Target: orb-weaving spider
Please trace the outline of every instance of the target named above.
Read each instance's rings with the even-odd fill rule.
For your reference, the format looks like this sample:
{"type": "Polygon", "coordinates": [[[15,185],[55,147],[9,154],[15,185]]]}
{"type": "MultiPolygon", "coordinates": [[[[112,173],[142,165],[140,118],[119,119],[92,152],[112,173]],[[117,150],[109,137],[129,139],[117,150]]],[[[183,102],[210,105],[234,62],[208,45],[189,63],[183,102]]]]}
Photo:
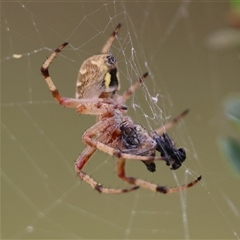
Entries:
{"type": "Polygon", "coordinates": [[[149,74],[145,74],[125,92],[121,95],[116,94],[120,86],[116,60],[109,51],[112,44],[121,26],[119,23],[102,49],[101,53],[93,56],[84,61],[80,68],[76,85],[76,98],[70,98],[62,97],[52,81],[48,69],[50,64],[55,57],[68,43],[64,43],[54,51],[41,67],[41,71],[53,96],[61,106],[76,108],[77,113],[84,114],[97,115],[97,122],[83,134],[82,139],[87,146],[80,155],[75,163],[75,169],[78,176],[89,184],[95,189],[100,192],[107,193],[119,193],[128,192],[143,187],[155,191],[163,193],[173,193],[194,186],[201,178],[201,176],[190,183],[185,185],[173,188],[169,188],[161,186],[136,178],[126,176],[125,171],[125,160],[128,159],[140,160],[144,162],[149,171],[155,171],[155,167],[154,160],[161,160],[165,161],[167,165],[171,165],[171,169],[177,169],[186,158],[185,152],[182,148],[176,149],[167,134],[159,136],[165,131],[182,118],[187,112],[186,110],[178,117],[153,133],[149,133],[141,126],[133,123],[131,119],[125,115],[127,108],[124,104],[146,77],[149,74]],[[127,182],[135,186],[127,189],[115,189],[105,188],[91,177],[82,171],[84,166],[97,149],[117,157],[117,171],[118,177],[127,182]],[[161,152],[161,157],[155,157],[156,151],[161,152]]]}

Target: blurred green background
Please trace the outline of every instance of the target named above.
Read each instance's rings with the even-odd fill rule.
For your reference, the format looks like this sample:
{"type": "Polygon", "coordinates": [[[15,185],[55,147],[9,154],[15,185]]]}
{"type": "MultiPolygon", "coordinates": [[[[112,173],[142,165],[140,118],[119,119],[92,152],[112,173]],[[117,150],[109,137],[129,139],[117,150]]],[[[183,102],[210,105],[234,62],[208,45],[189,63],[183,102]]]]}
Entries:
{"type": "MultiPolygon", "coordinates": [[[[43,2],[1,2],[1,174],[1,238],[6,239],[70,239],[74,238],[131,239],[181,239],[186,238],[197,239],[240,239],[240,179],[222,156],[216,143],[220,136],[236,135],[235,131],[225,118],[223,112],[223,103],[226,97],[240,93],[239,49],[233,44],[214,42],[214,34],[230,28],[226,19],[230,6],[228,2],[191,2],[187,1],[161,2],[43,2]],[[147,70],[151,73],[144,87],[139,89],[133,99],[128,102],[130,115],[135,121],[150,129],[160,126],[188,107],[191,111],[183,122],[169,131],[178,146],[186,147],[187,159],[181,169],[174,172],[161,162],[157,162],[157,171],[153,174],[147,171],[144,165],[135,161],[128,161],[127,169],[128,175],[139,177],[158,184],[173,186],[191,181],[200,174],[204,179],[193,188],[181,193],[172,195],[161,195],[142,189],[131,193],[119,195],[109,195],[99,194],[84,182],[79,181],[74,171],[74,162],[84,148],[81,139],[82,133],[96,121],[93,116],[78,116],[73,109],[62,108],[53,100],[40,72],[41,65],[54,49],[66,40],[71,44],[56,58],[50,68],[50,74],[63,96],[74,96],[76,78],[81,63],[88,57],[98,52],[118,22],[124,23],[117,40],[111,48],[119,63],[122,91],[128,87],[136,78],[147,70]],[[158,97],[157,103],[150,97],[158,97]]],[[[115,159],[103,153],[96,153],[84,170],[107,187],[127,187],[116,176],[115,159]]]]}

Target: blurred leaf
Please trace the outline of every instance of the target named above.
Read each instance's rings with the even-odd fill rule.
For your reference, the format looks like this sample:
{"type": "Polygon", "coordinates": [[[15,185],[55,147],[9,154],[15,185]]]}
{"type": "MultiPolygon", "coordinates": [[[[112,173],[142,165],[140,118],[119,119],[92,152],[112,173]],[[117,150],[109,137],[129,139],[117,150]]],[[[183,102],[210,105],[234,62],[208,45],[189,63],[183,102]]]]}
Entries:
{"type": "Polygon", "coordinates": [[[231,8],[235,10],[240,11],[240,1],[236,0],[231,0],[230,2],[231,8]]]}
{"type": "Polygon", "coordinates": [[[238,0],[234,0],[230,1],[230,9],[227,15],[227,20],[230,26],[237,29],[240,29],[240,1],[238,0]]]}
{"type": "Polygon", "coordinates": [[[222,50],[235,49],[235,48],[240,46],[240,31],[235,29],[228,28],[226,29],[222,29],[218,31],[216,31],[208,35],[205,41],[207,46],[211,49],[216,50],[222,50]]]}
{"type": "Polygon", "coordinates": [[[229,138],[224,138],[220,139],[219,144],[220,142],[220,147],[223,153],[229,161],[235,170],[237,170],[240,174],[240,142],[233,138],[227,137],[229,138]]]}
{"type": "Polygon", "coordinates": [[[228,119],[234,122],[240,130],[240,97],[233,97],[231,98],[225,102],[224,106],[224,110],[226,115],[228,119]]]}

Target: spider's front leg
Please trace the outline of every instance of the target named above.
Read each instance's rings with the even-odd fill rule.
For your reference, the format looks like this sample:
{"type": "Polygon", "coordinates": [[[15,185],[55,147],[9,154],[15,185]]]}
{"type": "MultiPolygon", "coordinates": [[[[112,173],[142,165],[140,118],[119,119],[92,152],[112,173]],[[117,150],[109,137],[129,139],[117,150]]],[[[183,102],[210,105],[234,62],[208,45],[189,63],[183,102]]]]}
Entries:
{"type": "Polygon", "coordinates": [[[129,192],[135,190],[139,188],[138,186],[135,186],[131,188],[125,189],[118,189],[106,188],[96,181],[90,176],[81,170],[96,150],[96,148],[91,147],[87,146],[82,153],[78,158],[75,164],[75,170],[80,179],[84,181],[90,185],[90,186],[96,190],[101,193],[122,193],[129,192]]]}
{"type": "MultiPolygon", "coordinates": [[[[123,150],[118,149],[117,147],[113,147],[111,144],[114,140],[118,139],[122,131],[119,123],[122,122],[123,117],[119,111],[115,111],[115,116],[103,119],[88,129],[84,134],[82,138],[85,144],[98,149],[110,155],[114,156],[118,158],[147,161],[156,160],[160,160],[165,161],[165,158],[161,157],[156,157],[152,155],[148,155],[147,153],[156,149],[150,149],[145,144],[142,150],[135,153],[127,153],[123,150]],[[99,136],[104,137],[103,141],[100,141],[99,136]],[[137,154],[142,152],[142,153],[147,152],[143,155],[137,154]]],[[[151,141],[152,143],[153,139],[152,138],[148,137],[151,141]]],[[[126,119],[128,118],[123,118],[126,119]]]]}
{"type": "Polygon", "coordinates": [[[138,189],[139,187],[140,186],[135,186],[131,188],[121,189],[108,188],[104,187],[100,184],[97,182],[91,177],[85,173],[81,171],[77,173],[80,178],[81,179],[86,182],[93,188],[96,190],[101,193],[114,194],[125,193],[133,191],[138,189]]]}
{"type": "MultiPolygon", "coordinates": [[[[133,186],[135,187],[124,189],[119,189],[105,188],[91,177],[84,172],[82,170],[85,165],[92,155],[93,155],[97,148],[93,146],[87,146],[78,158],[75,164],[75,170],[80,179],[86,182],[93,188],[102,193],[124,193],[129,192],[135,190],[139,188],[138,186],[133,186]]],[[[107,134],[105,130],[107,126],[102,122],[98,122],[91,128],[86,132],[92,132],[91,136],[92,134],[93,136],[93,131],[96,135],[101,134],[98,138],[99,141],[107,142],[110,141],[109,134],[107,134]]]]}
{"type": "Polygon", "coordinates": [[[177,187],[172,188],[168,188],[164,186],[160,186],[141,179],[126,176],[125,171],[125,161],[127,161],[123,158],[119,158],[117,162],[117,169],[118,177],[122,179],[124,181],[137,186],[149,189],[155,192],[159,192],[165,194],[178,192],[184,190],[193,186],[198,183],[201,179],[201,176],[198,177],[198,178],[191,182],[187,184],[177,187]]]}

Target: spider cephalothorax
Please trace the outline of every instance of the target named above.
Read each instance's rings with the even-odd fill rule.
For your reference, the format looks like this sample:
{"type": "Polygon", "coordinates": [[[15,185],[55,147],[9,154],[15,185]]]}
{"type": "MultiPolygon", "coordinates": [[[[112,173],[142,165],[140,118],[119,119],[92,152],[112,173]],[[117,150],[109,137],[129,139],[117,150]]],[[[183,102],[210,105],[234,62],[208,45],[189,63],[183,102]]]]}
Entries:
{"type": "MultiPolygon", "coordinates": [[[[119,142],[121,143],[122,147],[121,151],[125,153],[142,156],[148,156],[155,157],[155,152],[157,145],[157,143],[141,125],[131,123],[127,122],[123,122],[120,127],[121,133],[119,142]]],[[[152,172],[156,171],[156,166],[153,159],[152,161],[151,159],[149,160],[142,161],[146,166],[149,171],[152,172]]]]}
{"type": "MultiPolygon", "coordinates": [[[[160,135],[155,132],[150,135],[142,126],[135,124],[127,122],[123,122],[120,127],[121,133],[119,142],[121,143],[122,147],[121,152],[128,153],[136,155],[147,156],[151,156],[156,157],[156,151],[160,152],[161,157],[165,160],[167,165],[171,166],[170,170],[175,170],[179,168],[186,159],[186,151],[182,148],[177,149],[174,144],[174,142],[166,132],[160,135]]],[[[149,161],[143,161],[149,171],[153,172],[157,170],[154,162],[151,160],[149,161]]]]}
{"type": "Polygon", "coordinates": [[[62,97],[53,82],[48,71],[50,64],[56,56],[68,43],[64,43],[54,51],[41,67],[41,71],[53,96],[62,106],[75,108],[78,114],[88,114],[97,116],[97,122],[83,134],[82,139],[87,146],[80,155],[75,163],[75,170],[80,179],[84,180],[99,192],[108,193],[120,193],[127,192],[138,189],[140,187],[147,188],[153,191],[164,193],[171,193],[183,190],[195,185],[201,178],[201,176],[196,179],[192,182],[175,188],[169,188],[161,186],[133,177],[128,177],[125,173],[125,161],[128,159],[143,161],[150,172],[155,172],[155,165],[154,161],[159,160],[165,161],[174,169],[178,168],[185,159],[185,152],[181,149],[176,149],[168,137],[168,135],[160,135],[181,119],[186,113],[186,111],[176,118],[162,127],[156,130],[154,134],[149,133],[141,126],[134,123],[126,114],[127,109],[125,103],[148,75],[148,73],[143,74],[130,88],[121,95],[116,94],[120,88],[120,84],[116,59],[109,51],[112,44],[121,26],[119,23],[102,49],[101,53],[90,57],[84,61],[79,71],[76,87],[76,98],[62,97]],[[91,177],[81,170],[97,149],[117,157],[117,174],[121,179],[134,186],[127,189],[115,189],[105,188],[91,177]],[[162,157],[156,157],[155,151],[161,152],[162,157]]]}

